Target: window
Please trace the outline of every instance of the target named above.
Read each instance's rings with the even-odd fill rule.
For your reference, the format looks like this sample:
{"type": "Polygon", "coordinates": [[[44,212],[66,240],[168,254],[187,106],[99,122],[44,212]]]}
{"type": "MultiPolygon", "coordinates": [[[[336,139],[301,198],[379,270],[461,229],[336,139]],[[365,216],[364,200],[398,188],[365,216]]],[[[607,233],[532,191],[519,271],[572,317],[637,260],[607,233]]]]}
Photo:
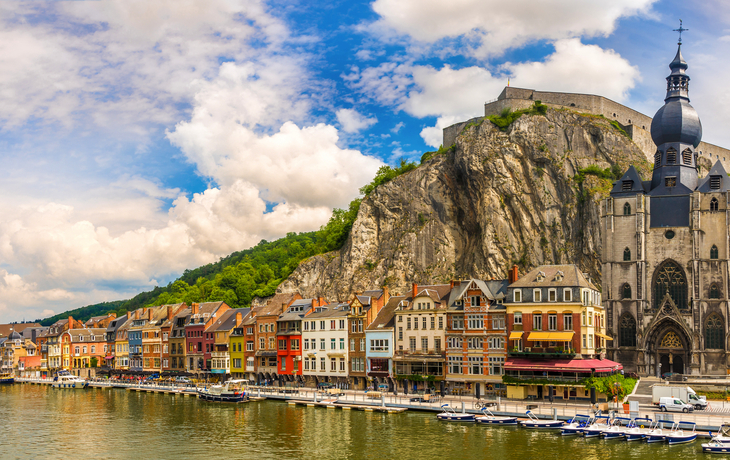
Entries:
{"type": "Polygon", "coordinates": [[[465,329],[464,328],[464,316],[462,315],[453,315],[451,316],[452,322],[452,329],[461,330],[465,329]]]}
{"type": "Polygon", "coordinates": [[[622,182],[622,191],[631,191],[633,188],[633,181],[631,180],[625,180],[623,181],[622,182]]]}
{"type": "Polygon", "coordinates": [[[341,372],[346,370],[345,358],[339,358],[339,369],[341,372]]]}
{"type": "Polygon", "coordinates": [[[470,303],[472,307],[479,306],[481,306],[481,297],[479,296],[470,296],[470,303]]]}
{"type": "Polygon", "coordinates": [[[421,347],[422,351],[424,354],[428,352],[428,341],[429,343],[428,337],[422,337],[421,340],[421,347]]]}
{"type": "Polygon", "coordinates": [[[480,337],[471,337],[467,339],[467,341],[468,349],[475,350],[482,350],[483,348],[483,339],[480,337]]]}
{"type": "Polygon", "coordinates": [[[682,153],[682,160],[684,165],[691,165],[692,163],[692,152],[687,147],[682,153]]]}
{"type": "Polygon", "coordinates": [[[254,351],[254,342],[252,341],[247,341],[246,344],[246,351],[254,351]]]}
{"type": "Polygon", "coordinates": [[[448,356],[448,372],[452,374],[462,374],[462,358],[459,356],[448,356]]]}
{"type": "Polygon", "coordinates": [[[624,299],[630,299],[631,297],[631,287],[628,283],[624,283],[621,288],[621,298],[624,299]]]}
{"type": "Polygon", "coordinates": [[[516,302],[521,302],[521,290],[519,289],[514,289],[513,294],[513,301],[516,302]]]}
{"type": "Polygon", "coordinates": [[[563,322],[564,322],[563,326],[563,330],[568,331],[573,330],[573,318],[572,313],[564,313],[563,316],[563,322]]]}
{"type": "Polygon", "coordinates": [[[409,344],[411,353],[415,353],[416,349],[416,338],[414,337],[410,337],[409,340],[409,344]]]}
{"type": "Polygon", "coordinates": [[[340,338],[339,343],[339,349],[341,350],[345,350],[345,340],[344,338],[340,338]]]}
{"type": "Polygon", "coordinates": [[[300,342],[299,339],[292,339],[290,349],[294,351],[300,350],[299,349],[300,342]]]}
{"type": "Polygon", "coordinates": [[[468,357],[468,373],[472,375],[483,375],[483,357],[468,357]]]}
{"type": "Polygon", "coordinates": [[[593,334],[588,334],[588,348],[593,348],[593,334]]]}
{"type": "Polygon", "coordinates": [[[710,211],[713,212],[717,212],[719,208],[719,203],[717,199],[716,198],[712,198],[712,199],[710,202],[710,211]]]}
{"type": "Polygon", "coordinates": [[[488,345],[491,350],[503,350],[504,348],[504,337],[489,337],[488,341],[488,345]]]}
{"type": "Polygon", "coordinates": [[[286,371],[286,358],[282,358],[281,363],[281,371],[286,371]]]}
{"type": "Polygon", "coordinates": [[[434,338],[434,352],[438,354],[439,353],[441,353],[441,338],[434,338]]]}
{"type": "Polygon", "coordinates": [[[629,248],[627,246],[624,250],[623,255],[623,260],[626,261],[631,261],[631,252],[629,248]]]}
{"type": "Polygon", "coordinates": [[[538,331],[542,330],[542,314],[539,312],[535,312],[533,315],[533,330],[537,330],[538,331]]]}
{"type": "Polygon", "coordinates": [[[705,324],[705,349],[720,349],[724,348],[723,344],[724,340],[724,329],[722,319],[717,313],[713,313],[708,318],[705,324]]]}
{"type": "Polygon", "coordinates": [[[710,250],[710,259],[718,259],[718,249],[716,245],[713,245],[711,249],[710,250]]]}
{"type": "Polygon", "coordinates": [[[411,329],[411,318],[409,317],[407,317],[407,320],[406,329],[409,330],[411,329]]]}
{"type": "Polygon", "coordinates": [[[422,329],[425,330],[427,329],[427,317],[423,316],[425,317],[422,317],[422,329]]]}
{"type": "Polygon", "coordinates": [[[371,344],[370,351],[374,351],[383,352],[388,351],[388,347],[389,347],[388,343],[388,339],[373,339],[372,341],[371,339],[371,344]]]}
{"type": "Polygon", "coordinates": [[[339,328],[340,330],[344,330],[346,328],[345,323],[346,325],[346,320],[342,319],[343,320],[339,320],[339,328]]]}
{"type": "Polygon", "coordinates": [[[655,168],[658,168],[661,164],[661,159],[662,153],[661,151],[657,151],[655,154],[654,159],[654,164],[655,168]]]}
{"type": "Polygon", "coordinates": [[[401,341],[403,340],[403,329],[404,328],[400,327],[398,329],[398,340],[401,341]]]}
{"type": "Polygon", "coordinates": [[[350,349],[351,351],[355,351],[355,339],[350,339],[350,349]]]}
{"type": "Polygon", "coordinates": [[[413,328],[414,330],[418,330],[419,328],[419,319],[416,317],[414,317],[413,320],[413,328]]]}
{"type": "Polygon", "coordinates": [[[654,308],[659,308],[661,302],[667,292],[679,309],[686,309],[688,305],[687,302],[687,290],[688,284],[683,270],[676,262],[669,260],[662,264],[656,273],[653,285],[654,301],[654,308]]]}
{"type": "Polygon", "coordinates": [[[310,321],[310,328],[312,331],[316,330],[316,321],[310,321]]]}
{"type": "Polygon", "coordinates": [[[430,318],[430,329],[433,330],[435,329],[435,318],[436,317],[432,316],[430,318]]]}
{"type": "Polygon", "coordinates": [[[320,350],[325,350],[326,346],[326,342],[324,338],[321,338],[320,341],[320,350]]]}
{"type": "Polygon", "coordinates": [[[626,215],[630,215],[631,213],[631,206],[628,202],[624,204],[623,210],[623,214],[626,215]]]}
{"type": "Polygon", "coordinates": [[[336,320],[331,320],[330,323],[330,330],[335,330],[336,328],[336,320]]]}
{"type": "Polygon", "coordinates": [[[551,302],[556,302],[557,300],[557,294],[555,289],[549,289],[548,292],[548,301],[551,302]]]}
{"type": "Polygon", "coordinates": [[[548,330],[553,331],[557,330],[557,314],[549,314],[548,317],[548,330]]]}
{"type": "Polygon", "coordinates": [[[514,318],[513,323],[516,324],[522,324],[523,322],[522,317],[522,313],[520,312],[515,312],[514,314],[514,318]]]}
{"type": "Polygon", "coordinates": [[[505,319],[503,315],[497,315],[492,318],[493,329],[501,330],[505,329],[505,319]]]}
{"type": "Polygon", "coordinates": [[[563,301],[566,302],[572,302],[572,290],[568,288],[565,288],[563,291],[563,301]]]}
{"type": "Polygon", "coordinates": [[[504,357],[489,357],[489,373],[492,375],[504,375],[504,357]]]}
{"type": "Polygon", "coordinates": [[[447,340],[447,345],[449,349],[460,349],[462,348],[463,340],[461,337],[449,337],[447,340]]]}
{"type": "Polygon", "coordinates": [[[336,348],[336,340],[335,338],[331,338],[330,343],[330,348],[331,350],[335,350],[336,348]]]}
{"type": "Polygon", "coordinates": [[[365,338],[361,338],[360,341],[360,346],[359,350],[361,351],[365,351],[365,338]]]}
{"type": "Polygon", "coordinates": [[[619,323],[619,346],[624,347],[636,347],[636,322],[632,315],[628,313],[621,316],[619,323]]]}
{"type": "Polygon", "coordinates": [[[710,189],[713,190],[719,190],[721,187],[721,180],[722,182],[721,176],[715,175],[711,176],[710,177],[710,189]]]}
{"type": "Polygon", "coordinates": [[[676,186],[676,177],[672,177],[665,177],[665,186],[668,187],[672,187],[676,186]]]}
{"type": "Polygon", "coordinates": [[[287,348],[286,344],[286,340],[278,340],[278,349],[281,350],[286,350],[287,348]]]}
{"type": "Polygon", "coordinates": [[[710,291],[709,296],[710,299],[719,299],[720,297],[720,292],[717,284],[716,283],[712,283],[710,287],[710,291]]]}
{"type": "Polygon", "coordinates": [[[474,330],[484,329],[484,326],[483,315],[467,315],[468,324],[468,328],[474,330]]]}
{"type": "Polygon", "coordinates": [[[265,340],[264,338],[260,338],[260,343],[259,347],[260,349],[264,349],[266,348],[265,344],[265,340]]]}
{"type": "Polygon", "coordinates": [[[326,322],[323,320],[322,319],[319,323],[320,330],[325,330],[325,328],[326,322]]]}
{"type": "Polygon", "coordinates": [[[304,359],[304,370],[306,371],[310,370],[310,363],[308,359],[304,359]]]}
{"type": "Polygon", "coordinates": [[[536,302],[540,302],[542,301],[541,296],[541,290],[539,289],[534,289],[533,292],[533,301],[536,302]]]}
{"type": "Polygon", "coordinates": [[[671,165],[676,163],[677,150],[672,147],[670,147],[666,152],[667,157],[666,164],[671,165]]]}
{"type": "Polygon", "coordinates": [[[443,316],[439,316],[438,319],[438,328],[439,330],[443,330],[443,316]]]}
{"type": "Polygon", "coordinates": [[[275,343],[276,339],[274,337],[270,337],[272,338],[269,338],[269,349],[275,350],[275,343]]]}
{"type": "Polygon", "coordinates": [[[583,348],[586,348],[587,346],[587,336],[586,334],[582,334],[582,342],[583,348]]]}

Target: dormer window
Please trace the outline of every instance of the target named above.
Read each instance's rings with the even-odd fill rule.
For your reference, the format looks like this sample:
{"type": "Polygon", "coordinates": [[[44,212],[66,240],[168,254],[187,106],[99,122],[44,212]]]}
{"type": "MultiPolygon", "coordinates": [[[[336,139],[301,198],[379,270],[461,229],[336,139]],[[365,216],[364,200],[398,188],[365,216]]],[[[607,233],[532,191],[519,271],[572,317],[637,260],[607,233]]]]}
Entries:
{"type": "Polygon", "coordinates": [[[633,181],[631,180],[624,180],[626,181],[622,181],[622,191],[631,191],[633,188],[633,181]]]}
{"type": "Polygon", "coordinates": [[[654,159],[654,166],[658,168],[661,164],[661,158],[662,154],[661,151],[657,151],[655,154],[654,159]]]}
{"type": "Polygon", "coordinates": [[[692,163],[692,152],[687,147],[682,153],[682,160],[684,165],[691,165],[692,163]]]}
{"type": "Polygon", "coordinates": [[[717,175],[714,175],[710,177],[710,189],[713,190],[719,190],[721,186],[721,176],[717,175]]]}
{"type": "Polygon", "coordinates": [[[555,281],[562,281],[564,276],[564,274],[562,271],[558,271],[556,272],[555,281]]]}
{"type": "Polygon", "coordinates": [[[677,150],[671,147],[667,150],[667,159],[666,164],[671,165],[676,164],[676,162],[677,150]]]}
{"type": "Polygon", "coordinates": [[[541,271],[537,273],[536,280],[536,281],[540,282],[544,281],[545,277],[545,273],[541,271]]]}

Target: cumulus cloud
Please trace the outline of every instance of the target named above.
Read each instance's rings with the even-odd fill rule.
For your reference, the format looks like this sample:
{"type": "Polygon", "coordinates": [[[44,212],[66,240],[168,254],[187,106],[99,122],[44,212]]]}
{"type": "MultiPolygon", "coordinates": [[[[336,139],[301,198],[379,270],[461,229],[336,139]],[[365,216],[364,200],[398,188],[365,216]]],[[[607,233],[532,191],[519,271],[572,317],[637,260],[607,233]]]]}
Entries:
{"type": "Polygon", "coordinates": [[[585,36],[607,36],[613,31],[619,18],[647,12],[655,0],[617,0],[609,2],[587,2],[583,0],[548,0],[537,2],[530,0],[515,0],[508,2],[497,0],[463,0],[448,2],[436,0],[376,0],[373,4],[373,10],[381,17],[372,27],[380,33],[385,28],[413,38],[417,41],[431,43],[450,38],[464,37],[468,48],[478,56],[502,53],[506,49],[517,47],[535,40],[555,40],[585,36]]]}
{"type": "Polygon", "coordinates": [[[364,130],[377,123],[377,117],[365,117],[354,109],[341,109],[336,112],[336,117],[342,128],[342,130],[348,133],[355,133],[364,130]]]}
{"type": "Polygon", "coordinates": [[[507,84],[508,75],[513,86],[551,91],[563,91],[598,94],[620,101],[626,99],[628,92],[640,78],[639,70],[612,50],[605,50],[595,45],[584,45],[577,39],[566,39],[555,42],[555,51],[542,61],[534,62],[506,63],[495,68],[496,74],[484,67],[474,66],[457,69],[445,65],[439,69],[429,66],[387,63],[350,74],[348,80],[352,87],[380,102],[419,118],[433,116],[438,117],[435,126],[427,127],[421,131],[421,136],[428,145],[438,147],[442,140],[442,129],[454,123],[482,115],[484,102],[497,96],[507,84]]]}

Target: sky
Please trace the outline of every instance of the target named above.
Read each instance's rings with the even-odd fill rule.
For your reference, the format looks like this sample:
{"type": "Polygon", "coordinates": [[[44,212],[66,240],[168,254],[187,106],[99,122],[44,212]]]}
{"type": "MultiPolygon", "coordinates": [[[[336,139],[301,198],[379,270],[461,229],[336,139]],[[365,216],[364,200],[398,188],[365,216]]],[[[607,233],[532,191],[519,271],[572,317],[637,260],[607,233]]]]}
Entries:
{"type": "Polygon", "coordinates": [[[316,230],[327,221],[334,207],[345,208],[382,165],[405,160],[418,161],[424,152],[439,148],[443,127],[483,114],[483,103],[497,98],[504,86],[599,94],[652,116],[663,104],[668,66],[677,49],[679,18],[684,21],[683,54],[689,65],[690,97],[702,120],[705,141],[730,147],[730,94],[725,85],[730,70],[730,5],[720,0],[697,2],[646,0],[448,0],[307,1],[303,0],[101,0],[97,1],[0,1],[0,158],[4,172],[0,184],[0,322],[33,320],[98,302],[125,299],[175,279],[183,272],[287,233],[316,230]]]}

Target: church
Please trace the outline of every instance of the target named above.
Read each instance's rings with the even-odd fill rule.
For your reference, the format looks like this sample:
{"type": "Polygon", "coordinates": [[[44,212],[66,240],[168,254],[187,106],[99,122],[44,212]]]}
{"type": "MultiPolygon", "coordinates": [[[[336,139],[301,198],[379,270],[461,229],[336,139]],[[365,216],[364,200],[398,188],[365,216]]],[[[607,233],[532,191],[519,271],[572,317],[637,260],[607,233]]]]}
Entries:
{"type": "Polygon", "coordinates": [[[652,119],[650,133],[656,147],[651,180],[643,181],[633,166],[614,184],[609,196],[601,202],[603,295],[606,301],[607,327],[614,339],[608,347],[609,358],[622,363],[627,371],[657,376],[668,372],[697,375],[727,375],[730,364],[728,350],[728,314],[730,215],[728,208],[730,180],[720,160],[716,161],[705,177],[699,177],[697,163],[702,131],[699,115],[690,104],[688,65],[681,54],[681,39],[677,53],[670,65],[665,102],[652,119]]]}

